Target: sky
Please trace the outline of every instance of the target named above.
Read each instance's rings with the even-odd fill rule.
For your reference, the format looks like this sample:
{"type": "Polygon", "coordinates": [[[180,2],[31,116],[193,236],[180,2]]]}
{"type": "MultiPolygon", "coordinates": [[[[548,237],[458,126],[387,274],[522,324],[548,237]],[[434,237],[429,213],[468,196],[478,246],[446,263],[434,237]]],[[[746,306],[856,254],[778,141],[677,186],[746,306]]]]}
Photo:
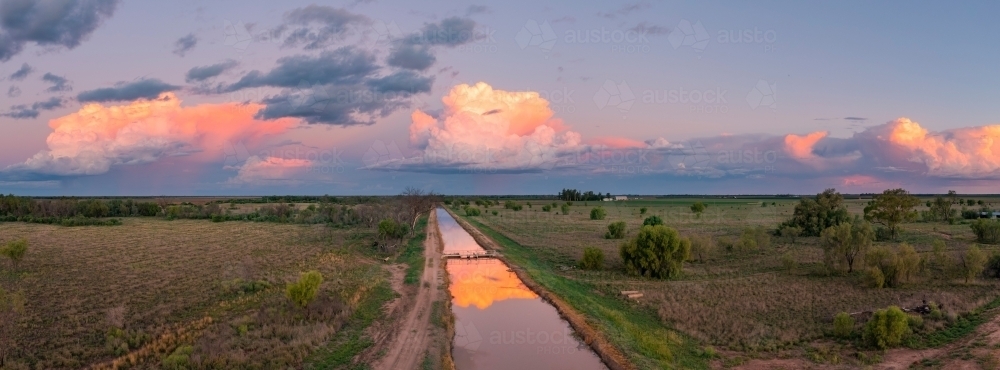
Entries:
{"type": "Polygon", "coordinates": [[[346,2],[275,1],[0,0],[0,192],[27,195],[266,195],[279,194],[396,195],[409,186],[447,194],[554,194],[565,187],[615,194],[814,194],[831,187],[845,193],[867,193],[902,187],[916,193],[1000,193],[1000,53],[997,3],[895,2],[586,2],[582,1],[428,2],[365,0],[346,2]]]}

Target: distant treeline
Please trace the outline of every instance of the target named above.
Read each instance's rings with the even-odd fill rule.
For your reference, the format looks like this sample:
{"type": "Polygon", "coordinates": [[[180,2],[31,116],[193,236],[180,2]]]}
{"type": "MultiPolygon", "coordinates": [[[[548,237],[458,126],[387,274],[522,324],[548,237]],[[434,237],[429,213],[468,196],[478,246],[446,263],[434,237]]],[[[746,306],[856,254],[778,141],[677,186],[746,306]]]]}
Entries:
{"type": "Polygon", "coordinates": [[[607,193],[606,196],[599,193],[595,193],[592,191],[587,191],[582,193],[576,189],[562,189],[558,195],[558,199],[566,201],[597,201],[601,200],[606,197],[609,198],[611,197],[611,193],[607,193]]]}

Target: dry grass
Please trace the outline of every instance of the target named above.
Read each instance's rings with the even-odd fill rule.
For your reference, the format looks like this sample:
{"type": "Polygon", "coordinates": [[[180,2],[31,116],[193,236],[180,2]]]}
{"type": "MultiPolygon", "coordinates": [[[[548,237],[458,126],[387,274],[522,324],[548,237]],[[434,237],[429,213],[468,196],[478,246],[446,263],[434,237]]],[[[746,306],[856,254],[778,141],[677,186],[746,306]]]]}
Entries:
{"type": "MultiPolygon", "coordinates": [[[[704,263],[687,263],[683,277],[673,281],[648,280],[623,275],[618,250],[621,241],[603,239],[608,224],[620,220],[628,224],[628,237],[634,236],[645,217],[656,215],[685,235],[708,235],[717,241],[738,240],[744,228],[762,226],[772,230],[791,215],[796,201],[785,199],[702,199],[709,207],[700,217],[695,217],[688,207],[695,199],[678,200],[642,200],[623,202],[574,202],[569,215],[541,211],[541,204],[550,202],[532,201],[534,207],[518,211],[493,206],[487,211],[498,210],[499,216],[486,211],[478,219],[533,251],[542,259],[565,270],[564,276],[596,283],[608,295],[622,290],[641,290],[646,294],[641,303],[658,313],[663,321],[706,344],[741,350],[775,350],[820,338],[832,328],[832,316],[840,311],[861,311],[893,305],[913,306],[925,300],[943,303],[948,311],[959,313],[969,311],[995,298],[1000,284],[995,280],[983,280],[968,286],[956,281],[935,281],[923,278],[896,289],[877,290],[863,287],[860,276],[827,276],[822,266],[822,252],[815,237],[802,237],[793,245],[786,240],[774,236],[771,247],[749,252],[729,251],[722,247],[704,263]],[[609,271],[591,272],[570,269],[582,256],[587,245],[603,249],[609,271]],[[607,219],[598,221],[588,219],[590,209],[599,205],[608,211],[607,219]],[[789,271],[783,267],[781,259],[786,253],[794,258],[796,267],[789,271]],[[646,215],[640,215],[640,207],[647,207],[646,215]],[[761,208],[761,200],[769,206],[761,208]]],[[[951,253],[957,253],[975,241],[968,224],[912,223],[905,225],[902,239],[915,246],[919,252],[929,251],[932,240],[944,239],[951,253]]],[[[848,209],[853,214],[861,214],[866,201],[848,200],[848,209]]]]}
{"type": "MultiPolygon", "coordinates": [[[[312,349],[328,340],[340,325],[341,309],[329,312],[329,307],[351,308],[366,292],[356,284],[362,280],[366,286],[383,282],[380,268],[367,258],[343,248],[354,241],[357,230],[332,230],[319,226],[237,222],[216,223],[200,220],[165,221],[158,219],[126,218],[122,227],[69,227],[16,223],[0,223],[0,243],[23,237],[30,241],[29,251],[16,274],[4,265],[0,273],[0,286],[25,292],[27,306],[13,357],[14,363],[39,368],[76,368],[106,362],[123,355],[120,345],[125,342],[129,353],[151,345],[194,323],[210,338],[199,348],[191,335],[178,342],[196,345],[193,357],[210,358],[210,349],[221,348],[252,361],[256,345],[271,349],[263,355],[281,353],[290,365],[299,364],[312,349]],[[318,308],[292,313],[282,298],[283,285],[306,269],[318,269],[327,275],[326,304],[318,308]],[[268,282],[271,287],[255,294],[238,294],[231,287],[236,279],[268,282]],[[256,343],[246,338],[272,338],[256,343]],[[206,317],[216,318],[209,324],[202,321],[206,317]],[[112,334],[111,328],[123,329],[112,334]]],[[[157,367],[161,358],[177,347],[175,342],[168,348],[157,347],[144,367],[157,367]]]]}

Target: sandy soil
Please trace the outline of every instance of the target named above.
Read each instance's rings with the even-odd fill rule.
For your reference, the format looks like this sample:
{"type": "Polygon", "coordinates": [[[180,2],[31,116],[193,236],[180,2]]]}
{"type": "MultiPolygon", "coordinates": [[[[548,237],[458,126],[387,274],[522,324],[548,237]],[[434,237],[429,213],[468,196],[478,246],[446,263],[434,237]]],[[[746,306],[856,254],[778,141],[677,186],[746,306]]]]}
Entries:
{"type": "Polygon", "coordinates": [[[414,369],[419,367],[433,339],[430,320],[433,302],[437,300],[439,295],[439,287],[442,282],[440,276],[441,252],[442,246],[435,212],[431,212],[427,229],[427,238],[424,245],[425,257],[425,266],[416,295],[407,294],[406,288],[402,283],[402,274],[393,273],[393,287],[402,296],[386,306],[387,312],[399,311],[403,317],[394,326],[393,330],[388,336],[387,345],[383,348],[385,355],[373,364],[375,370],[414,369]]]}

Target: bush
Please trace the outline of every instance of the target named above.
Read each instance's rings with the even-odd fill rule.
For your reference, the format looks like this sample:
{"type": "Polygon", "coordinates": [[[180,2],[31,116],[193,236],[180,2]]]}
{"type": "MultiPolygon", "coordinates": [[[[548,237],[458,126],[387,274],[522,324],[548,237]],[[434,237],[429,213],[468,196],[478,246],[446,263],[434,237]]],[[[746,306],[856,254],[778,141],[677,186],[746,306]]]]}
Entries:
{"type": "Polygon", "coordinates": [[[782,237],[788,239],[791,243],[795,243],[796,239],[802,234],[802,228],[797,226],[783,225],[778,229],[778,234],[782,237]]]}
{"type": "Polygon", "coordinates": [[[790,272],[794,270],[797,265],[797,262],[794,257],[790,251],[783,254],[780,261],[782,266],[784,270],[790,272]]]}
{"type": "Polygon", "coordinates": [[[889,247],[883,246],[878,246],[870,249],[865,257],[865,262],[869,269],[869,274],[873,287],[879,288],[886,287],[895,287],[900,284],[903,271],[897,254],[892,251],[889,247]],[[876,284],[879,282],[876,276],[881,276],[881,284],[876,284]]]}
{"type": "Polygon", "coordinates": [[[288,285],[286,289],[286,296],[294,303],[298,306],[304,308],[314,300],[323,281],[323,277],[321,273],[317,271],[310,271],[302,274],[297,282],[288,285]]]}
{"type": "Polygon", "coordinates": [[[965,254],[963,254],[958,267],[966,283],[973,279],[982,273],[985,268],[988,261],[985,253],[980,250],[977,246],[974,245],[969,247],[965,254]]]}
{"type": "Polygon", "coordinates": [[[568,204],[563,204],[561,207],[561,213],[564,215],[568,215],[570,210],[570,205],[567,203],[571,203],[569,202],[566,203],[568,204]]]}
{"type": "Polygon", "coordinates": [[[840,312],[835,316],[834,321],[834,335],[839,338],[846,338],[850,337],[854,329],[855,321],[847,312],[840,312]]]}
{"type": "Polygon", "coordinates": [[[378,225],[378,229],[377,234],[379,239],[385,240],[390,239],[401,239],[409,233],[409,225],[402,223],[398,223],[391,219],[383,219],[378,225]]]}
{"type": "Polygon", "coordinates": [[[762,227],[750,228],[746,228],[741,235],[738,247],[744,251],[752,251],[761,248],[766,248],[770,246],[771,242],[770,237],[765,228],[761,226],[762,227]]]}
{"type": "Polygon", "coordinates": [[[498,211],[494,210],[490,212],[493,213],[491,214],[495,216],[498,215],[498,211]]]}
{"type": "Polygon", "coordinates": [[[190,368],[189,358],[193,351],[193,346],[189,345],[181,345],[174,350],[171,354],[163,359],[162,364],[164,369],[175,370],[182,370],[190,368]]]}
{"type": "Polygon", "coordinates": [[[9,242],[4,248],[0,249],[0,254],[1,254],[9,259],[14,269],[16,269],[26,253],[28,243],[26,239],[22,238],[17,240],[9,242]]]}
{"type": "Polygon", "coordinates": [[[691,211],[696,214],[696,218],[700,218],[700,216],[703,212],[705,210],[706,206],[703,202],[697,201],[699,202],[696,202],[690,206],[691,211]]]}
{"type": "Polygon", "coordinates": [[[691,244],[689,240],[681,237],[675,229],[660,225],[655,226],[643,226],[635,238],[621,245],[620,254],[626,269],[629,274],[655,278],[672,278],[680,275],[684,261],[689,260],[691,249],[691,244]]]}
{"type": "Polygon", "coordinates": [[[604,208],[599,206],[592,209],[590,213],[590,219],[593,220],[602,220],[606,217],[607,213],[605,209],[604,208]]]}
{"type": "MultiPolygon", "coordinates": [[[[481,212],[479,208],[473,207],[466,207],[465,210],[466,216],[480,216],[481,212]]],[[[496,211],[492,211],[495,213],[496,215],[496,211]]]]}
{"type": "Polygon", "coordinates": [[[645,215],[647,211],[647,208],[646,207],[642,207],[641,209],[640,207],[640,215],[645,215]]]}
{"type": "Polygon", "coordinates": [[[716,245],[710,236],[706,235],[693,235],[690,237],[691,245],[691,252],[692,258],[697,258],[698,261],[704,263],[708,257],[715,253],[716,245]]]}
{"type": "Polygon", "coordinates": [[[648,217],[643,221],[643,226],[649,226],[664,225],[664,224],[663,220],[658,216],[655,215],[648,217]]]}
{"type": "Polygon", "coordinates": [[[892,306],[886,309],[877,310],[869,321],[865,326],[864,335],[864,339],[867,344],[871,346],[882,350],[900,345],[905,337],[910,333],[908,315],[896,306],[892,306]]]}
{"type": "Polygon", "coordinates": [[[603,268],[604,259],[604,255],[602,250],[598,248],[594,247],[588,247],[584,249],[584,253],[583,257],[579,263],[579,268],[586,270],[599,270],[603,268]]]}
{"type": "Polygon", "coordinates": [[[996,221],[981,219],[979,219],[969,224],[976,236],[978,243],[996,244],[1000,243],[1000,222],[996,221]]]}
{"type": "Polygon", "coordinates": [[[552,210],[552,206],[550,205],[543,205],[542,210],[545,212],[550,212],[552,210]]]}
{"type": "Polygon", "coordinates": [[[1000,278],[1000,253],[994,253],[990,258],[986,265],[984,273],[987,276],[996,278],[1000,278]]]}
{"type": "Polygon", "coordinates": [[[627,224],[623,221],[617,221],[619,222],[614,222],[608,225],[608,231],[605,236],[606,239],[623,239],[625,236],[626,228],[627,224]]]}

